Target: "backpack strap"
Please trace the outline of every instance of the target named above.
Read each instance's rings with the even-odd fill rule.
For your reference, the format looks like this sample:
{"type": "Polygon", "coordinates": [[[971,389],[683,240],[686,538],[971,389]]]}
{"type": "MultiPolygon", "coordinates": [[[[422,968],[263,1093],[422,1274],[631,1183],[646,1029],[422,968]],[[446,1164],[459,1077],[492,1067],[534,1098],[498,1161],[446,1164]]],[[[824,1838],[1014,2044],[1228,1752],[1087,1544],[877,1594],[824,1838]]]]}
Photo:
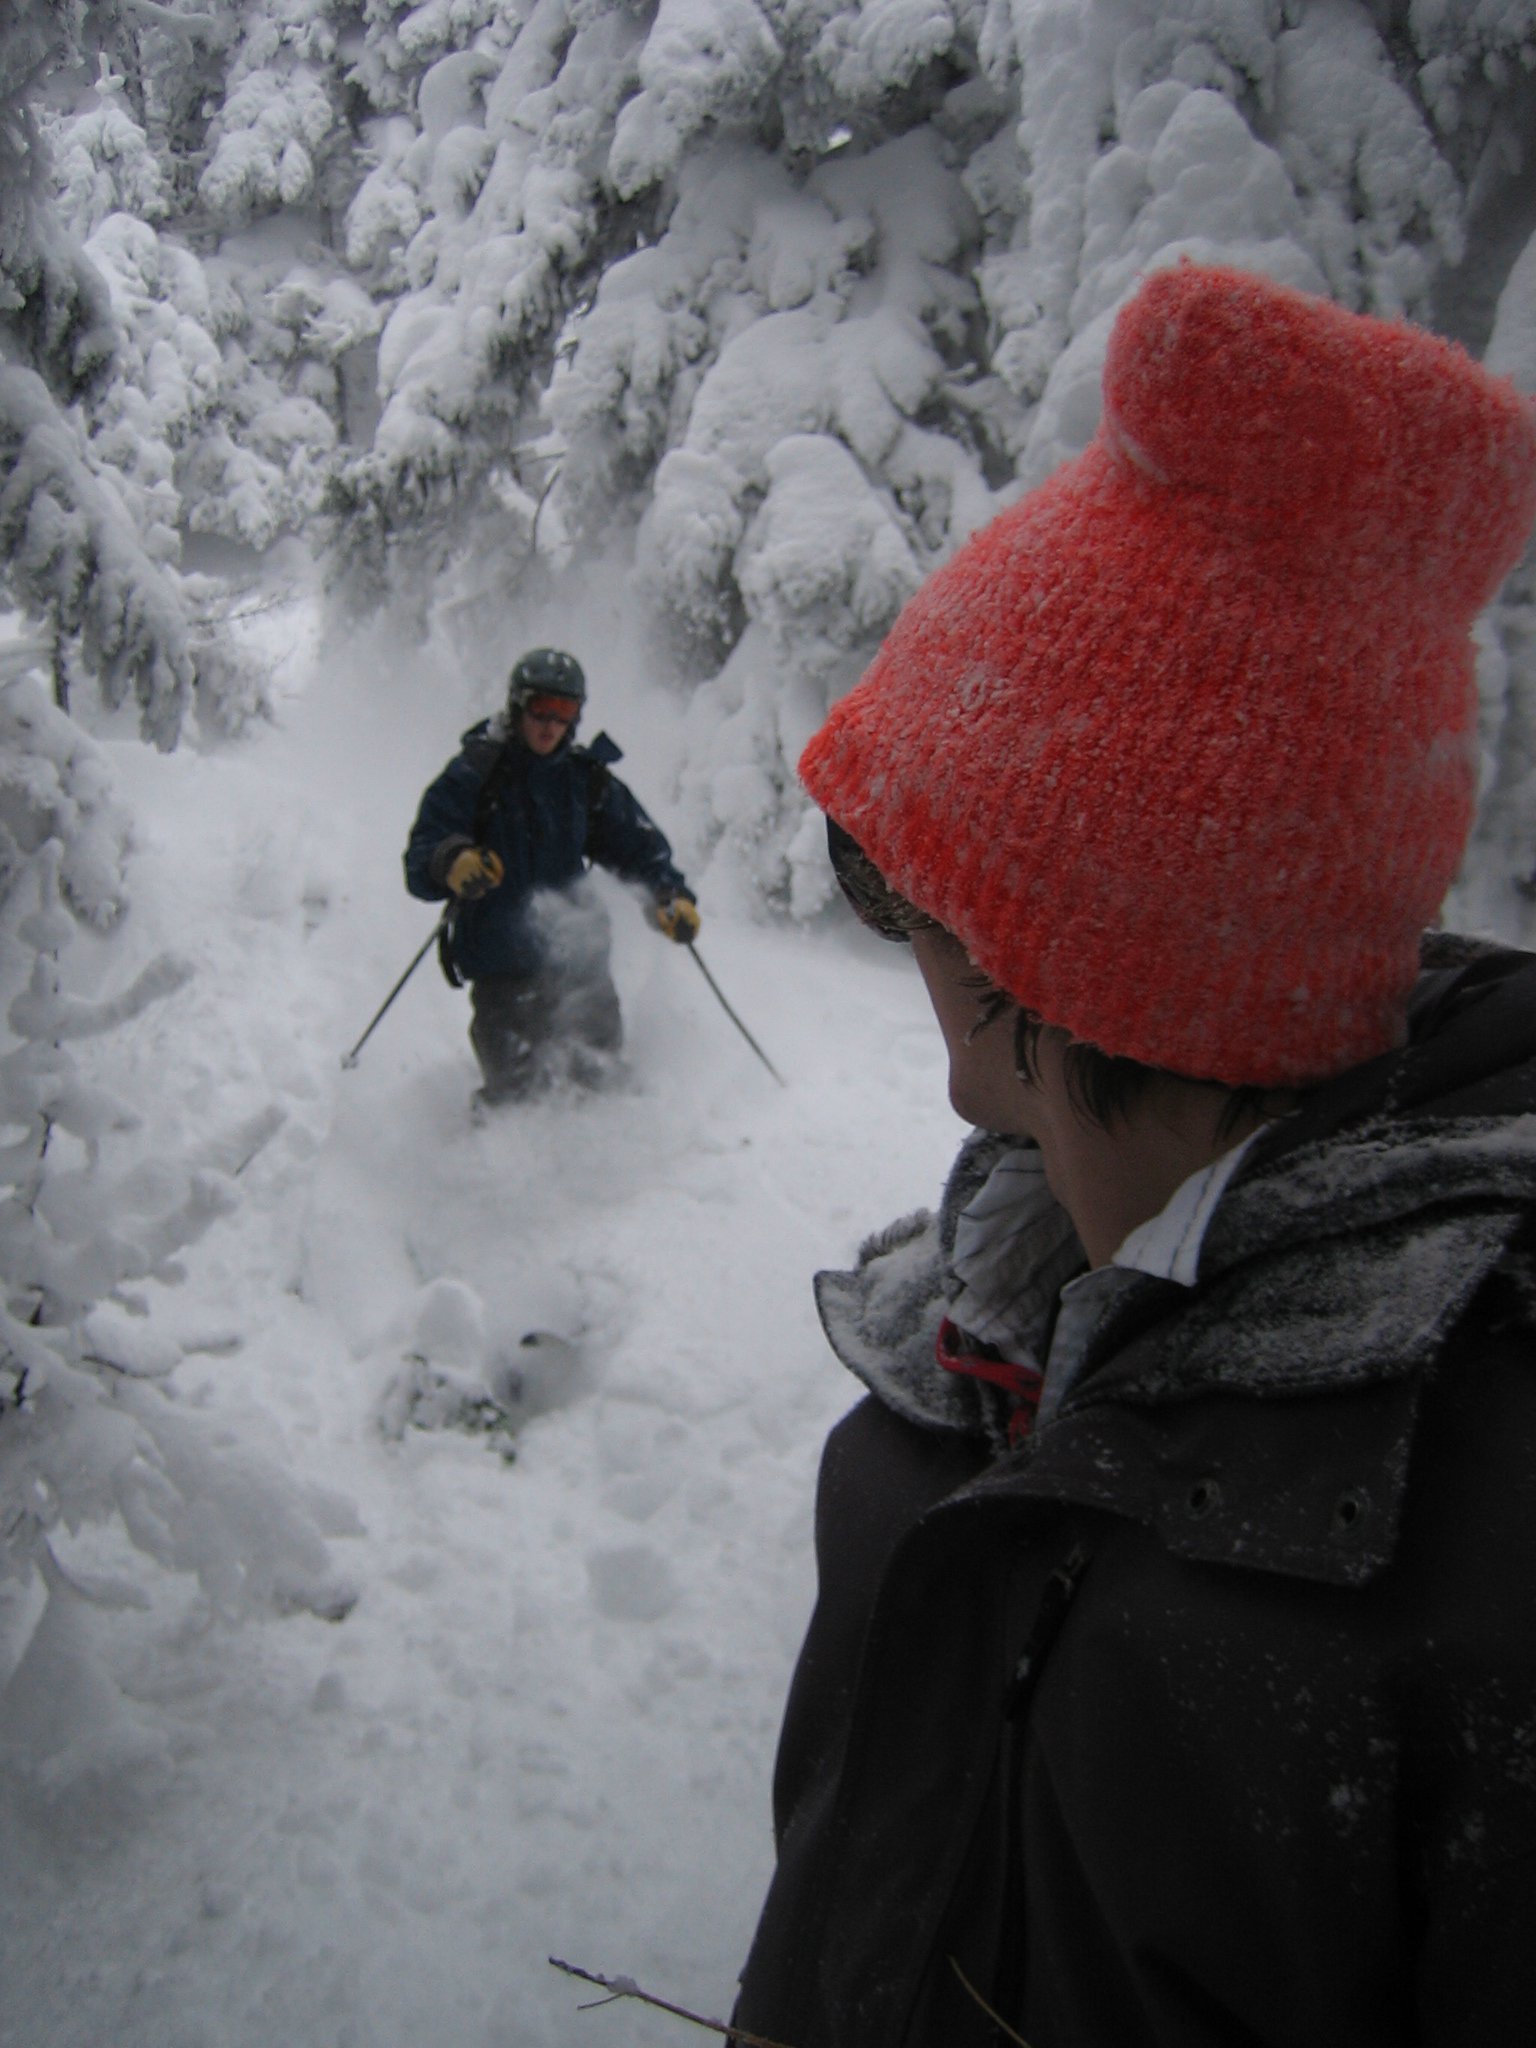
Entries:
{"type": "Polygon", "coordinates": [[[486,846],[497,802],[511,775],[513,764],[513,741],[509,738],[501,743],[480,783],[477,794],[474,818],[474,839],[476,844],[486,846]]]}
{"type": "Polygon", "coordinates": [[[623,758],[622,749],[604,732],[599,732],[590,743],[572,748],[573,755],[588,765],[587,796],[587,812],[589,833],[592,819],[602,801],[604,792],[610,779],[610,765],[623,758]]]}
{"type": "MultiPolygon", "coordinates": [[[[497,802],[512,776],[515,741],[510,736],[500,743],[479,785],[474,816],[474,842],[482,846],[487,844],[497,802]]],[[[599,732],[589,744],[571,747],[571,757],[588,765],[587,810],[589,831],[592,817],[601,802],[609,778],[610,764],[623,758],[622,749],[604,732],[599,732]]]]}
{"type": "Polygon", "coordinates": [[[453,942],[456,924],[455,912],[451,909],[440,922],[437,935],[437,957],[440,968],[449,986],[455,989],[465,986],[465,977],[459,969],[453,955],[453,942]]]}
{"type": "MultiPolygon", "coordinates": [[[[477,757],[486,758],[487,764],[478,787],[473,822],[473,844],[485,846],[498,797],[509,776],[511,767],[511,739],[496,741],[481,732],[466,740],[466,752],[472,746],[477,757]]],[[[437,933],[437,956],[440,968],[449,986],[456,989],[465,985],[466,978],[458,966],[454,950],[459,905],[451,901],[437,933]]]]}

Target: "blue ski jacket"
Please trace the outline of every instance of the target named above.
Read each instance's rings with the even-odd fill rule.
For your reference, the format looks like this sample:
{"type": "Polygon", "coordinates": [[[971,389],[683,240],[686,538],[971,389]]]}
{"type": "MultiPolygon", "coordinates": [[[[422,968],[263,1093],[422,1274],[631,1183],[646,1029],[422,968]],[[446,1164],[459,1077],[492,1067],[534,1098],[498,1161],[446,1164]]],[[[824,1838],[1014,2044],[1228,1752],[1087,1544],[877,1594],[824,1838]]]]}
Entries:
{"type": "Polygon", "coordinates": [[[532,975],[545,964],[544,946],[530,908],[536,893],[570,886],[595,862],[662,901],[678,894],[691,895],[672,858],[668,841],[627,787],[609,771],[622,752],[604,733],[585,746],[566,741],[554,754],[539,757],[503,731],[500,721],[485,720],[463,733],[460,753],[426,789],[404,854],[405,882],[411,894],[430,902],[448,898],[446,874],[458,852],[473,843],[497,854],[506,870],[503,883],[483,897],[457,906],[450,945],[454,965],[467,980],[491,974],[532,975]]]}

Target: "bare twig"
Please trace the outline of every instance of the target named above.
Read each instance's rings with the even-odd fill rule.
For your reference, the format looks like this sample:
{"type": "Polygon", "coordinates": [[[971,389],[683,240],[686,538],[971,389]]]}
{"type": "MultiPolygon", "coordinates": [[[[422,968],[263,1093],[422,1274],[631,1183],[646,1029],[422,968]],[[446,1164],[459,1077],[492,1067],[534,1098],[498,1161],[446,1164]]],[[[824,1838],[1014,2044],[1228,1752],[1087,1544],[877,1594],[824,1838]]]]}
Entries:
{"type": "MultiPolygon", "coordinates": [[[[551,1966],[608,1994],[605,1998],[577,2007],[581,2011],[593,2010],[624,1999],[632,1999],[720,2035],[743,2048],[786,2048],[784,2044],[728,2026],[719,2020],[709,2019],[649,1993],[628,1978],[609,1978],[551,1956],[548,1960],[551,1966]]],[[[972,1985],[956,1959],[949,1956],[950,1965],[963,1988],[981,2010],[1017,2048],[1028,2048],[1028,2044],[993,2008],[972,1985]]]]}
{"type": "Polygon", "coordinates": [[[609,1978],[551,1956],[548,1960],[551,1966],[579,1980],[594,1985],[610,1996],[577,2009],[590,2010],[623,1999],[633,1999],[720,2035],[743,2048],[785,2048],[785,2044],[773,2042],[763,2037],[733,2028],[718,2020],[705,2018],[647,1992],[627,1978],[609,1978]]]}
{"type": "Polygon", "coordinates": [[[998,2027],[1009,2040],[1017,2044],[1019,2048],[1028,2048],[1028,2044],[995,2010],[971,1984],[955,1957],[951,1955],[948,1959],[951,1967],[963,1988],[985,2015],[998,2027]]]}

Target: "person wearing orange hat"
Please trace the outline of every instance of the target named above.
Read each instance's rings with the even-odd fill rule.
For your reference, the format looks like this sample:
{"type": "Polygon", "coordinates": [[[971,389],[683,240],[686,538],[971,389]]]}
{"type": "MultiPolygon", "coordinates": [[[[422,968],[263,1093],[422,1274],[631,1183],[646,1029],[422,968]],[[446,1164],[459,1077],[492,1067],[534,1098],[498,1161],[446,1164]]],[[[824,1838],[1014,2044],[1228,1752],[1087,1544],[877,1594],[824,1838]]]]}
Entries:
{"type": "Polygon", "coordinates": [[[940,1205],[870,1239],[854,1271],[816,1277],[827,1336],[869,1391],[828,1440],[817,1499],[818,1600],[788,1699],[775,1778],[776,1864],[733,2023],[796,2048],[1318,2048],[1485,2048],[1526,2038],[1536,1996],[1536,1138],[1536,960],[1429,928],[1462,856],[1475,801],[1473,622],[1525,545],[1536,509],[1536,420],[1527,401],[1451,344],[1228,268],[1184,263],[1147,278],[1116,319],[1105,366],[1103,423],[1091,447],[981,531],[911,599],[861,683],[835,707],[800,762],[844,889],[865,923],[911,945],[948,1050],[951,1102],[973,1126],[940,1205]]]}

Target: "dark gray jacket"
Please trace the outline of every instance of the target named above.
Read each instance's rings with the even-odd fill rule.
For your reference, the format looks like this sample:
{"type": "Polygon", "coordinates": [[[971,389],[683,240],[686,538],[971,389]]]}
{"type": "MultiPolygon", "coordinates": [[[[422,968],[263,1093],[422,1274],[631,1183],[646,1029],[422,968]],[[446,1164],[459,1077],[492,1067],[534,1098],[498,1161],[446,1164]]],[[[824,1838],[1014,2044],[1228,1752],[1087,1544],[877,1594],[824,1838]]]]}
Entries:
{"type": "Polygon", "coordinates": [[[1034,2048],[1515,2048],[1536,2014],[1536,1299],[1536,963],[1507,954],[1425,978],[1409,1048],[1331,1083],[1253,1146],[1211,1221],[1195,1289],[1134,1275],[1110,1299],[1070,1396],[1027,1446],[1003,1453],[993,1392],[924,1363],[945,1301],[944,1232],[983,1160],[969,1147],[945,1211],[875,1241],[856,1274],[819,1283],[829,1334],[874,1390],[828,1441],[817,1508],[820,1593],[786,1712],[774,1791],[780,1862],[745,1974],[737,2024],[798,2048],[966,2048],[1000,2039],[958,1973],[1034,2048]]]}

